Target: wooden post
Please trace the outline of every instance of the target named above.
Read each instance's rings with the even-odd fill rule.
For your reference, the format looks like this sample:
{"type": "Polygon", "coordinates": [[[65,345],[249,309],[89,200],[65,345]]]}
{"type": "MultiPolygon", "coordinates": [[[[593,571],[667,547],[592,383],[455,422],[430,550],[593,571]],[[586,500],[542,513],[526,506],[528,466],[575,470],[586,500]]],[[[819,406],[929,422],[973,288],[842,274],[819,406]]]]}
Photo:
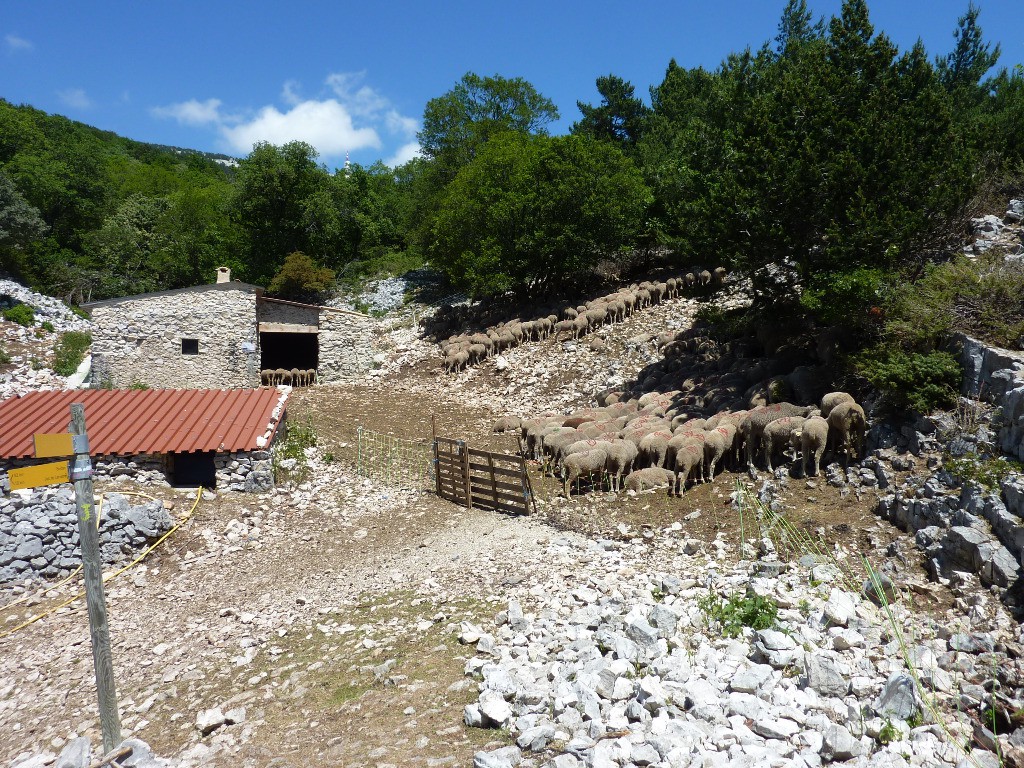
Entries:
{"type": "Polygon", "coordinates": [[[440,498],[442,495],[442,483],[440,471],[439,454],[439,448],[436,436],[433,440],[433,463],[436,487],[436,493],[440,498]]]}
{"type": "Polygon", "coordinates": [[[463,441],[459,441],[458,444],[462,460],[462,467],[464,486],[464,494],[467,507],[472,510],[472,499],[470,469],[470,461],[468,445],[463,441]]]}
{"type": "Polygon", "coordinates": [[[488,455],[488,462],[491,485],[493,500],[496,505],[498,502],[498,490],[496,484],[496,479],[495,475],[493,454],[489,452],[488,455]]]}
{"type": "MultiPolygon", "coordinates": [[[[75,457],[71,475],[75,490],[83,569],[99,707],[100,720],[104,752],[109,752],[122,742],[116,695],[102,575],[102,566],[98,543],[98,533],[91,465],[88,444],[81,437],[75,447],[75,457]]],[[[71,404],[71,434],[86,436],[86,428],[84,404],[71,404]]]]}

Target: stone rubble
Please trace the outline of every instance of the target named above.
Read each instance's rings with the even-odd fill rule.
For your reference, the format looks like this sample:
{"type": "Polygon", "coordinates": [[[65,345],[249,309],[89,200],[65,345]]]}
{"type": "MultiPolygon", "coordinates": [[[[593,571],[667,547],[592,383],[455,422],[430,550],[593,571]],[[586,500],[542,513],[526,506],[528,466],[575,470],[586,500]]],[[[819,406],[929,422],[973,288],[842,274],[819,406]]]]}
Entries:
{"type": "Polygon", "coordinates": [[[754,562],[727,565],[719,548],[702,547],[688,555],[685,540],[658,559],[657,570],[637,569],[634,553],[643,544],[605,541],[579,543],[557,538],[549,548],[550,571],[572,564],[575,587],[555,576],[530,588],[527,602],[514,599],[496,616],[494,628],[461,625],[461,641],[475,645],[477,653],[465,663],[466,674],[478,680],[479,698],[464,709],[464,722],[473,727],[509,729],[516,746],[477,754],[474,766],[584,766],[602,768],[644,766],[819,766],[836,761],[852,766],[957,765],[965,755],[955,742],[970,733],[971,723],[964,710],[985,703],[984,683],[993,674],[984,657],[999,642],[1010,642],[1021,631],[1003,615],[989,632],[956,633],[954,622],[917,618],[901,604],[891,606],[893,619],[838,578],[816,587],[803,567],[769,578],[754,576],[754,562]],[[708,596],[747,595],[771,596],[780,606],[775,629],[743,630],[739,637],[727,638],[706,611],[708,596]],[[903,634],[926,689],[917,686],[903,658],[897,631],[903,634]]]}

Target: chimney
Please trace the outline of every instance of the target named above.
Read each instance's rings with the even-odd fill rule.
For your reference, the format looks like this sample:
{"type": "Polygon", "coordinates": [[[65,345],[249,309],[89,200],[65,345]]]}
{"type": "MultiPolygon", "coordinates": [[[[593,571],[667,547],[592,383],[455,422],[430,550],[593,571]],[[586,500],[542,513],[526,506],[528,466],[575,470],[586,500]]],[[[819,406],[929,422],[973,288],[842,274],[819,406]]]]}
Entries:
{"type": "Polygon", "coordinates": [[[217,268],[217,283],[226,283],[231,281],[231,273],[230,268],[222,266],[217,268]]]}

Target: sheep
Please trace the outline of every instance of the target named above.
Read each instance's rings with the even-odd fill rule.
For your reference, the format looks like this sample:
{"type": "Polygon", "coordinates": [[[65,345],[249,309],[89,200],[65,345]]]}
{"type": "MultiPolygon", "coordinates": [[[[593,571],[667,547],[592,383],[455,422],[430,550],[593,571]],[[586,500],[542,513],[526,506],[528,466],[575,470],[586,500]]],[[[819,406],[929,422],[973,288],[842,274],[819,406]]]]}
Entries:
{"type": "Polygon", "coordinates": [[[271,369],[263,369],[260,373],[260,377],[261,385],[265,385],[268,386],[274,384],[274,371],[271,369]]]}
{"type": "Polygon", "coordinates": [[[722,288],[726,282],[727,274],[727,269],[723,266],[719,266],[712,272],[712,283],[717,288],[722,288]]]}
{"type": "Polygon", "coordinates": [[[305,369],[301,369],[293,368],[292,371],[293,381],[295,386],[305,386],[305,369]]]}
{"type": "Polygon", "coordinates": [[[676,453],[674,466],[675,474],[675,483],[673,489],[676,495],[681,496],[686,489],[687,482],[695,469],[702,473],[703,469],[704,451],[703,446],[695,442],[687,442],[678,449],[676,453]]]}
{"type": "Polygon", "coordinates": [[[688,272],[683,278],[685,287],[688,289],[693,289],[697,284],[697,276],[692,272],[688,272]]]}
{"type": "Polygon", "coordinates": [[[678,281],[676,277],[669,277],[666,281],[666,287],[667,289],[666,298],[671,299],[678,297],[678,281]]]}
{"type": "Polygon", "coordinates": [[[306,376],[307,383],[310,387],[315,384],[317,376],[317,372],[315,368],[311,368],[306,371],[306,376]]]}
{"type": "Polygon", "coordinates": [[[470,352],[466,349],[460,349],[455,352],[449,352],[443,359],[444,367],[447,373],[457,372],[466,368],[470,360],[470,352]]]}
{"type": "Polygon", "coordinates": [[[674,435],[667,445],[664,466],[670,467],[674,466],[675,459],[678,452],[682,446],[690,443],[703,444],[705,437],[703,431],[699,430],[687,430],[674,435]]]}
{"type": "Polygon", "coordinates": [[[281,368],[275,370],[275,378],[278,384],[291,385],[292,381],[292,376],[291,372],[285,369],[279,369],[281,368]]]}
{"type": "Polygon", "coordinates": [[[640,441],[638,446],[639,454],[648,465],[661,467],[665,465],[665,458],[669,443],[673,438],[672,433],[666,430],[659,430],[645,435],[640,441]]]}
{"type": "Polygon", "coordinates": [[[780,447],[784,450],[791,445],[790,437],[793,432],[799,430],[806,420],[801,417],[783,417],[766,425],[763,431],[761,447],[766,465],[769,472],[773,472],[772,461],[773,455],[780,447]]]}
{"type": "Polygon", "coordinates": [[[750,411],[740,423],[739,430],[746,448],[748,469],[752,472],[754,471],[754,455],[760,446],[764,429],[772,421],[789,416],[801,416],[805,417],[810,414],[811,408],[795,406],[789,403],[777,403],[756,408],[750,411]]]}
{"type": "Polygon", "coordinates": [[[628,441],[619,439],[612,442],[604,448],[607,457],[605,470],[610,479],[611,491],[617,491],[621,489],[622,474],[628,473],[638,455],[638,451],[635,445],[628,441]]]}
{"type": "Polygon", "coordinates": [[[707,287],[711,285],[712,276],[710,272],[705,269],[700,272],[698,276],[699,285],[702,287],[707,287]]]}
{"type": "Polygon", "coordinates": [[[714,480],[716,465],[726,454],[732,443],[732,439],[725,428],[706,431],[706,438],[704,444],[704,459],[702,473],[706,470],[707,476],[709,482],[714,480]]]}
{"type": "Polygon", "coordinates": [[[497,433],[514,432],[520,429],[522,422],[521,417],[505,415],[498,419],[492,426],[492,432],[497,433]]]}
{"type": "Polygon", "coordinates": [[[541,442],[541,451],[544,456],[545,462],[542,472],[546,472],[549,467],[553,475],[562,458],[564,449],[580,440],[581,436],[575,428],[555,427],[542,433],[541,442]]]}
{"type": "Polygon", "coordinates": [[[855,399],[849,394],[845,392],[838,391],[829,393],[822,397],[820,407],[822,417],[827,419],[830,413],[835,407],[841,403],[854,403],[855,399]]]}
{"type": "Polygon", "coordinates": [[[794,448],[800,447],[801,455],[801,475],[807,477],[807,465],[813,456],[813,475],[817,476],[819,472],[821,459],[826,447],[829,431],[829,425],[826,419],[819,416],[812,416],[805,421],[799,431],[793,433],[793,439],[798,440],[798,445],[794,443],[794,448]]]}
{"type": "Polygon", "coordinates": [[[673,486],[675,478],[673,473],[667,469],[651,467],[632,471],[626,476],[623,482],[623,487],[628,491],[638,492],[653,489],[673,486]]]}
{"type": "Polygon", "coordinates": [[[567,498],[571,498],[571,484],[578,481],[580,477],[591,477],[595,474],[603,474],[607,461],[607,456],[604,450],[596,449],[566,456],[563,461],[561,473],[563,488],[563,493],[567,498]]]}
{"type": "Polygon", "coordinates": [[[830,412],[826,420],[830,429],[830,434],[835,450],[842,452],[844,470],[848,465],[851,448],[855,458],[862,455],[866,429],[866,418],[862,407],[858,403],[842,402],[835,406],[830,412]]]}

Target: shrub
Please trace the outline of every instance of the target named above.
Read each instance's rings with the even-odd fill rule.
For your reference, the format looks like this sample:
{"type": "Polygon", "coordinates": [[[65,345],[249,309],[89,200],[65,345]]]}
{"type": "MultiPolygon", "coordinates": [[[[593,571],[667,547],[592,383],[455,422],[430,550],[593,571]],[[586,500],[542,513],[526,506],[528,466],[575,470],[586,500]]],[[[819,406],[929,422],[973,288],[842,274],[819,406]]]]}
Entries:
{"type": "Polygon", "coordinates": [[[968,454],[961,457],[943,456],[943,468],[964,483],[973,483],[990,492],[999,491],[1002,482],[1012,474],[1024,471],[1024,467],[1020,463],[1001,456],[993,457],[982,457],[975,454],[968,454]]]}
{"type": "Polygon", "coordinates": [[[733,638],[740,635],[744,626],[755,630],[772,628],[776,623],[778,615],[778,604],[770,598],[755,594],[742,595],[737,592],[723,600],[712,593],[699,601],[699,606],[709,620],[721,623],[721,632],[724,637],[733,638]]]}
{"type": "Polygon", "coordinates": [[[0,347],[0,365],[4,365],[11,362],[11,358],[8,352],[2,347],[0,347]]]}
{"type": "Polygon", "coordinates": [[[77,331],[70,331],[61,334],[55,347],[53,370],[58,374],[64,376],[70,376],[74,374],[84,358],[92,340],[90,333],[77,331]]]}
{"type": "Polygon", "coordinates": [[[51,333],[55,331],[54,325],[49,321],[45,321],[41,324],[41,328],[46,331],[51,333]]]}
{"type": "Polygon", "coordinates": [[[279,271],[268,285],[268,292],[286,298],[300,300],[314,300],[324,294],[334,283],[336,273],[325,267],[320,267],[308,255],[297,251],[288,255],[279,271]]]}
{"type": "Polygon", "coordinates": [[[19,304],[4,311],[3,314],[4,319],[18,324],[25,327],[31,326],[34,323],[35,317],[32,307],[24,304],[19,304]]]}
{"type": "Polygon", "coordinates": [[[863,353],[856,359],[855,366],[872,384],[886,396],[892,406],[903,409],[910,408],[923,414],[955,405],[963,373],[956,358],[947,352],[909,353],[899,350],[888,350],[876,348],[863,353]]]}
{"type": "Polygon", "coordinates": [[[886,275],[882,270],[861,268],[850,272],[825,273],[804,290],[800,298],[800,303],[828,325],[843,325],[847,327],[862,327],[870,324],[874,318],[870,308],[883,305],[886,291],[886,275]]]}

